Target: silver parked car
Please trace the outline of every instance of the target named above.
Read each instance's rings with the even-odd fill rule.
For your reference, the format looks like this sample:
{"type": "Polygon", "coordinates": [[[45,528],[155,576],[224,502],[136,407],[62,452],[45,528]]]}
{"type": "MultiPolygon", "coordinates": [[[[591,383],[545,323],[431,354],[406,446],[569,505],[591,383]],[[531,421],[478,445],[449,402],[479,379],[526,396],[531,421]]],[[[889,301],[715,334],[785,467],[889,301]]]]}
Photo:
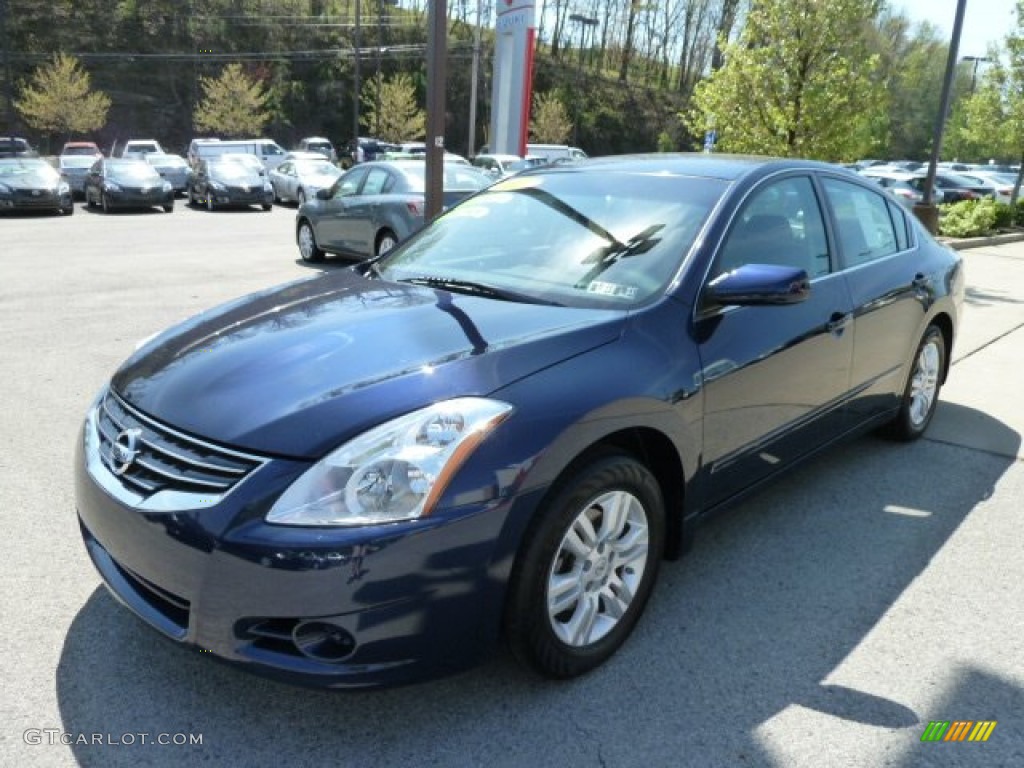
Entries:
{"type": "Polygon", "coordinates": [[[322,189],[329,189],[344,172],[323,157],[318,155],[314,158],[304,156],[286,160],[268,173],[274,192],[275,202],[293,201],[300,205],[322,189]]]}
{"type": "MultiPolygon", "coordinates": [[[[422,160],[397,160],[362,163],[349,170],[329,189],[322,190],[299,207],[296,220],[296,237],[302,259],[308,262],[320,261],[326,252],[358,257],[365,257],[384,253],[424,226],[425,164],[422,160]]],[[[492,183],[494,178],[465,164],[447,163],[444,167],[444,206],[449,206],[492,183]]]]}
{"type": "Polygon", "coordinates": [[[192,174],[191,168],[183,157],[175,154],[153,153],[147,153],[144,158],[165,179],[171,183],[176,194],[185,194],[192,174]]]}
{"type": "Polygon", "coordinates": [[[76,154],[63,154],[58,157],[57,170],[70,186],[72,194],[79,197],[84,197],[84,185],[90,169],[97,159],[94,155],[76,154]]]}

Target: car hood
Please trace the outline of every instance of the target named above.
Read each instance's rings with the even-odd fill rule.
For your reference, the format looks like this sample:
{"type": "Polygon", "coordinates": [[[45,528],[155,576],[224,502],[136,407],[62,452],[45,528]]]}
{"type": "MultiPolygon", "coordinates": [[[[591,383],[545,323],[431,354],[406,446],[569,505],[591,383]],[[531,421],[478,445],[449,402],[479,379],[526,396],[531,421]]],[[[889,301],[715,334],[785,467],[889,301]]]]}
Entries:
{"type": "Polygon", "coordinates": [[[484,395],[518,379],[617,338],[626,319],[622,311],[529,305],[450,293],[425,287],[368,279],[349,271],[283,285],[198,315],[146,342],[115,374],[111,387],[140,410],[178,429],[223,444],[264,454],[316,459],[349,438],[377,424],[430,403],[457,396],[484,395]]]}
{"type": "Polygon", "coordinates": [[[35,172],[5,176],[0,176],[0,183],[14,189],[28,190],[35,189],[51,189],[57,187],[60,180],[57,173],[35,172]]]}

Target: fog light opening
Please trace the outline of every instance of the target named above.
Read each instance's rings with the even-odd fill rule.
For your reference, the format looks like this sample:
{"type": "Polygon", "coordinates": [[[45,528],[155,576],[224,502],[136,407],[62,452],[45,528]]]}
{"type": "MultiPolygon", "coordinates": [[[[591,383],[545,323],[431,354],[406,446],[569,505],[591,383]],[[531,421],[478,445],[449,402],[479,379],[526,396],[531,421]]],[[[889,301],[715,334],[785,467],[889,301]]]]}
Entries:
{"type": "Polygon", "coordinates": [[[305,621],[296,625],[292,632],[292,639],[297,649],[305,656],[315,660],[327,662],[339,662],[350,656],[355,650],[356,645],[354,637],[346,630],[336,625],[318,621],[305,621]]]}

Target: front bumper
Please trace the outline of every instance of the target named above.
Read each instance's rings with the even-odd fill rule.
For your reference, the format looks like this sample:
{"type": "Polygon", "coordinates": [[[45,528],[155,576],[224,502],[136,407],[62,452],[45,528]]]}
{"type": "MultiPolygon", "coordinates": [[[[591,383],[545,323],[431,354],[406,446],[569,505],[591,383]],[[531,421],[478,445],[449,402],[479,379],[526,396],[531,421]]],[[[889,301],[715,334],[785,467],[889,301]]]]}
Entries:
{"type": "Polygon", "coordinates": [[[174,190],[164,191],[160,189],[151,191],[124,190],[118,191],[106,191],[108,206],[124,208],[140,208],[169,205],[174,203],[174,190]]]}
{"type": "Polygon", "coordinates": [[[229,188],[225,190],[210,189],[209,193],[213,198],[215,204],[222,205],[269,205],[273,203],[274,196],[272,191],[260,187],[247,190],[243,188],[229,188]]]}
{"type": "Polygon", "coordinates": [[[157,511],[137,508],[115,498],[97,481],[96,472],[106,472],[102,485],[120,481],[103,466],[87,468],[84,444],[80,438],[76,458],[76,503],[85,545],[106,586],[116,598],[163,635],[263,674],[290,682],[329,687],[362,687],[405,683],[449,674],[473,665],[498,637],[505,580],[495,577],[492,560],[508,514],[509,502],[458,510],[458,514],[384,526],[326,529],[268,525],[262,518],[273,501],[309,464],[276,459],[267,462],[214,504],[202,509],[157,511]],[[307,629],[336,628],[342,646],[310,645],[307,629]]]}

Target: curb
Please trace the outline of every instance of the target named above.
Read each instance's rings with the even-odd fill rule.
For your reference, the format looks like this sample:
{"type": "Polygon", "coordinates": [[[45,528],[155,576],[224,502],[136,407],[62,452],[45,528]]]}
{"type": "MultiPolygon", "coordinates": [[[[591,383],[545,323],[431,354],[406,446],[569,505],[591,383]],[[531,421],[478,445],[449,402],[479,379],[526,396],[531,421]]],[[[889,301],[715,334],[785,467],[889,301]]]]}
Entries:
{"type": "Polygon", "coordinates": [[[938,238],[940,242],[956,250],[965,250],[982,247],[999,245],[1024,241],[1024,232],[1012,232],[1014,233],[999,234],[986,237],[966,238],[962,239],[946,238],[938,238]]]}

